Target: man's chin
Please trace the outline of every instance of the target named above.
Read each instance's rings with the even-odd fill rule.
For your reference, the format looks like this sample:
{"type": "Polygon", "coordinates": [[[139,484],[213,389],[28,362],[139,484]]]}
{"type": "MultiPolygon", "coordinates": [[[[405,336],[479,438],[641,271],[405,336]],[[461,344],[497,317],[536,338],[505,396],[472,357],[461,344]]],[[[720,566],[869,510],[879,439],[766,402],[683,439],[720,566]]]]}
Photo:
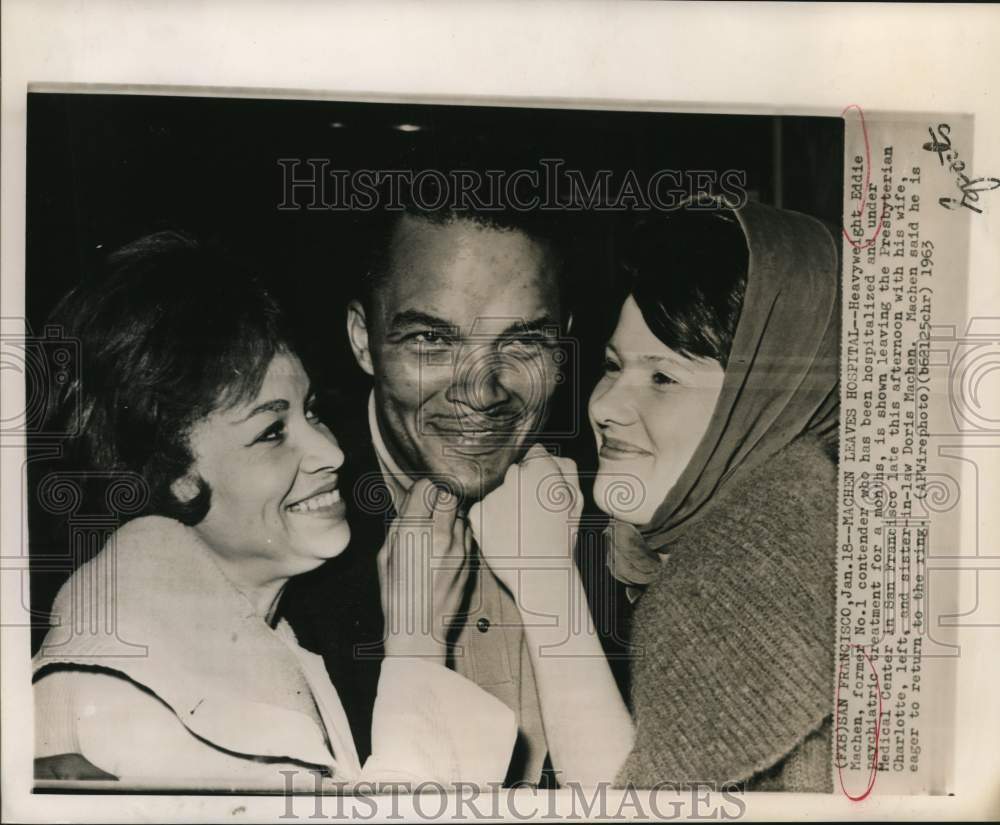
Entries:
{"type": "Polygon", "coordinates": [[[499,468],[483,468],[474,474],[460,471],[456,472],[456,466],[441,469],[437,482],[446,488],[466,504],[470,504],[480,500],[501,485],[507,468],[510,464],[506,464],[499,468]]]}
{"type": "Polygon", "coordinates": [[[461,479],[452,474],[438,482],[443,485],[465,505],[470,505],[482,499],[491,492],[499,487],[502,482],[502,477],[482,480],[478,479],[461,479]]]}

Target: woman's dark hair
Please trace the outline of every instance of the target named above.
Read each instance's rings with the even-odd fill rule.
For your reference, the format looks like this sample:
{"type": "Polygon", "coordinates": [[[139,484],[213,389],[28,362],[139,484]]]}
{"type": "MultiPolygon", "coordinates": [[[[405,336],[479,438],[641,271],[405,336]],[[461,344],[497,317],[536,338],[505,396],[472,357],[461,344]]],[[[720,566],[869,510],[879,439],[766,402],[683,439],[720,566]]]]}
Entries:
{"type": "Polygon", "coordinates": [[[727,209],[712,208],[680,211],[645,219],[637,224],[627,245],[625,268],[629,278],[629,289],[651,331],[669,348],[688,357],[712,358],[726,367],[745,294],[749,255],[745,234],[733,213],[727,209]]]}
{"type": "Polygon", "coordinates": [[[84,281],[61,300],[50,320],[79,343],[81,363],[78,378],[65,386],[54,398],[48,413],[64,431],[78,434],[71,448],[71,460],[89,470],[138,473],[148,486],[149,502],[143,513],[163,515],[194,525],[208,513],[211,491],[201,479],[198,494],[188,503],[175,499],[170,484],[187,473],[193,461],[188,439],[192,425],[215,410],[251,400],[258,392],[274,354],[292,350],[279,307],[252,275],[216,246],[209,246],[179,232],[160,232],[137,239],[108,256],[98,276],[84,281]]]}

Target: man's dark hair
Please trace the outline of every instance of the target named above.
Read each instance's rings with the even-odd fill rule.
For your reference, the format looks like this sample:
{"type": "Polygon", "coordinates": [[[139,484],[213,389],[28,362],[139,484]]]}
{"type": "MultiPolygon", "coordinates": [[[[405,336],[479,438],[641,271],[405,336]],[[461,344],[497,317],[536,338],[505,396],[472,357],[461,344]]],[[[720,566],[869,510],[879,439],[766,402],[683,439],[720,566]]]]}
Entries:
{"type": "Polygon", "coordinates": [[[544,248],[556,276],[560,303],[564,316],[568,314],[569,290],[565,282],[567,273],[564,259],[565,221],[559,215],[538,210],[518,210],[509,208],[494,210],[477,210],[446,207],[435,209],[423,209],[409,201],[402,209],[384,212],[376,218],[369,236],[369,251],[365,257],[358,295],[367,312],[371,311],[374,294],[389,273],[392,243],[396,231],[405,215],[441,227],[456,221],[467,221],[487,229],[521,232],[544,248]]]}
{"type": "Polygon", "coordinates": [[[60,389],[47,412],[67,432],[80,433],[71,446],[71,461],[89,470],[135,472],[147,482],[150,498],[145,514],[165,515],[193,525],[208,513],[211,491],[201,479],[197,496],[189,502],[177,501],[169,486],[188,472],[194,459],[189,446],[190,427],[215,410],[244,402],[257,395],[274,354],[292,350],[279,307],[252,275],[219,248],[203,244],[184,234],[170,231],[145,236],[110,254],[98,276],[84,281],[63,298],[50,320],[79,342],[81,362],[78,378],[60,389]]]}
{"type": "Polygon", "coordinates": [[[746,287],[749,254],[745,234],[731,210],[685,210],[654,216],[637,224],[627,245],[625,269],[629,279],[630,291],[651,331],[667,347],[685,356],[711,358],[726,367],[739,319],[746,287]]]}

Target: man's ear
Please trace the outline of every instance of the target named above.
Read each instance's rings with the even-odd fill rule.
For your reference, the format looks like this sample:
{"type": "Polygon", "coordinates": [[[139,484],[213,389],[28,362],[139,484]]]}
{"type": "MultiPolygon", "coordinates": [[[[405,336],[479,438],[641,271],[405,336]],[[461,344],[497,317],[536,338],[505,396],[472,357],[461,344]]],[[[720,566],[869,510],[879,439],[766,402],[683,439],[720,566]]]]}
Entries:
{"type": "Polygon", "coordinates": [[[372,376],[374,371],[370,348],[368,324],[364,307],[359,300],[352,300],[347,306],[347,332],[351,348],[358,364],[368,375],[372,376]]]}
{"type": "Polygon", "coordinates": [[[199,493],[199,486],[196,479],[191,472],[173,481],[170,486],[171,493],[181,504],[186,504],[192,501],[199,493]]]}

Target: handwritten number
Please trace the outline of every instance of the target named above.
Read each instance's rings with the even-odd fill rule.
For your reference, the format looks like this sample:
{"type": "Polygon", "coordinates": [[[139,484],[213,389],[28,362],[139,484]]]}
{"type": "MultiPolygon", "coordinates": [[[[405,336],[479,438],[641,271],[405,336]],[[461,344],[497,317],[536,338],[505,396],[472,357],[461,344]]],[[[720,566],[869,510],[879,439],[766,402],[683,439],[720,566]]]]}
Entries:
{"type": "Polygon", "coordinates": [[[938,198],[939,205],[948,209],[958,209],[964,207],[981,214],[983,210],[974,205],[980,200],[979,193],[1000,188],[1000,177],[970,179],[964,172],[966,165],[964,161],[958,159],[959,153],[951,149],[950,128],[948,124],[942,123],[937,125],[937,135],[932,127],[927,127],[931,140],[923,145],[924,150],[937,154],[942,167],[948,161],[949,171],[957,175],[956,183],[962,195],[961,199],[942,197],[938,198]]]}
{"type": "Polygon", "coordinates": [[[939,198],[939,204],[948,209],[957,209],[965,207],[981,215],[983,210],[972,204],[979,202],[979,193],[989,191],[1000,188],[1000,178],[978,178],[970,181],[965,175],[960,175],[964,182],[959,187],[963,195],[961,199],[946,197],[939,198]]]}

